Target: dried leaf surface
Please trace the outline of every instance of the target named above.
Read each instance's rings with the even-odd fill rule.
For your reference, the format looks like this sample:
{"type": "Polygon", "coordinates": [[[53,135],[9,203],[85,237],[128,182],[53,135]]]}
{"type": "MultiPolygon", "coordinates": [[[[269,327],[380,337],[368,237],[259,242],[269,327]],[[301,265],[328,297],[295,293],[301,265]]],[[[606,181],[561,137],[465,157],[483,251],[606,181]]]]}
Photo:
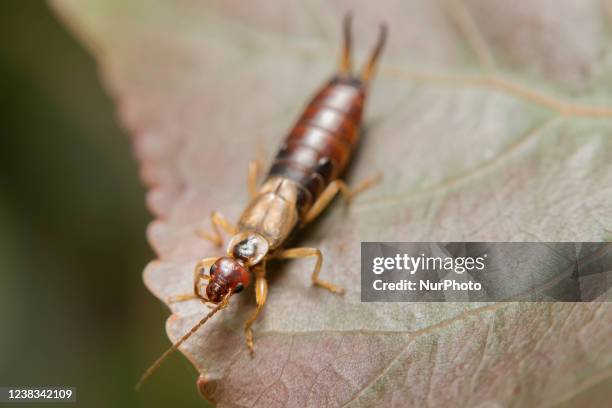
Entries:
{"type": "MultiPolygon", "coordinates": [[[[612,308],[607,304],[361,304],[359,300],[359,244],[361,240],[462,241],[583,241],[610,240],[612,168],[611,27],[609,2],[537,0],[527,2],[453,1],[320,2],[277,1],[141,2],[57,0],[51,4],[94,53],[142,164],[142,178],[151,188],[146,200],[156,217],[147,234],[160,259],[145,270],[145,283],[159,299],[189,291],[194,260],[220,252],[194,235],[194,228],[208,225],[207,216],[216,208],[234,220],[247,202],[246,175],[248,163],[261,141],[271,156],[312,91],[332,72],[336,61],[341,17],[347,8],[354,11],[357,61],[361,61],[375,38],[377,24],[384,19],[390,26],[389,41],[368,106],[366,135],[349,175],[353,182],[383,169],[385,182],[358,199],[348,212],[337,202],[304,236],[302,244],[320,247],[325,255],[323,275],[349,289],[343,298],[310,287],[308,261],[277,265],[272,271],[269,301],[256,329],[256,358],[249,358],[242,335],[242,322],[255,304],[251,292],[236,297],[231,307],[181,348],[200,371],[209,371],[209,382],[199,381],[202,393],[222,406],[454,406],[546,406],[566,399],[612,375],[612,308]]],[[[167,328],[170,339],[177,340],[205,311],[197,301],[174,304],[167,328]]]]}

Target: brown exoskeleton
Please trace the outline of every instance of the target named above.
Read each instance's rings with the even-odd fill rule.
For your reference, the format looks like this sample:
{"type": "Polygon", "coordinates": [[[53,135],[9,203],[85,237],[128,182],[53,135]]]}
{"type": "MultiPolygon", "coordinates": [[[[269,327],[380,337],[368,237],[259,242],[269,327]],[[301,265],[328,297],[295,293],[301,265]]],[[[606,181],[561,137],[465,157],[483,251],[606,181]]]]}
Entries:
{"type": "Polygon", "coordinates": [[[201,259],[196,265],[193,294],[177,296],[171,301],[178,301],[196,298],[213,305],[214,309],[148,369],[139,384],[143,382],[168,354],[177,348],[215,313],[225,307],[230,297],[249,285],[252,273],[255,278],[256,309],[246,321],[244,327],[247,346],[253,354],[253,325],[266,302],[268,287],[266,276],[266,260],[316,257],[312,278],[313,284],[342,295],[343,289],[319,277],[323,256],[318,248],[283,248],[291,234],[314,220],[328,205],[337,193],[341,193],[347,201],[376,182],[377,176],[365,180],[353,190],[339,179],[357,145],[362,114],[369,84],[386,38],[386,26],[382,23],[377,44],[360,75],[355,75],[351,68],[351,46],[350,15],[344,20],[344,42],[339,71],[313,98],[286,139],[274,160],[266,179],[257,189],[259,164],[256,160],[249,165],[248,184],[251,200],[235,227],[216,211],[211,214],[212,233],[200,232],[201,236],[219,246],[223,244],[221,229],[231,235],[226,256],[201,259]]]}

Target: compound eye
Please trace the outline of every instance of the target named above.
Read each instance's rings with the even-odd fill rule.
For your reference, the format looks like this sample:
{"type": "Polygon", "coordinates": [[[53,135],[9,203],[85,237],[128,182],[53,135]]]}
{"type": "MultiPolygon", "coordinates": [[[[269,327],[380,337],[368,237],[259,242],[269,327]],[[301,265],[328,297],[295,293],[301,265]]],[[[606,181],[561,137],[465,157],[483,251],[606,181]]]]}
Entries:
{"type": "MultiPolygon", "coordinates": [[[[215,264],[213,264],[210,268],[209,275],[211,276],[216,272],[217,268],[216,262],[215,264]]],[[[203,268],[202,273],[203,274],[205,274],[205,270],[203,268]]]]}

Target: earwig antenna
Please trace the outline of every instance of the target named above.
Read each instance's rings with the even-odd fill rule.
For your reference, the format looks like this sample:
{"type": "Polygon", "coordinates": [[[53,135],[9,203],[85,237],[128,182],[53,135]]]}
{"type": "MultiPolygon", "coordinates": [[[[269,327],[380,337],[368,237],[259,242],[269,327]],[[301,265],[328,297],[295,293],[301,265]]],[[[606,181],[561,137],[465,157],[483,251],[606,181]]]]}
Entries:
{"type": "Polygon", "coordinates": [[[339,72],[342,74],[349,74],[352,68],[351,55],[352,40],[351,31],[352,15],[349,11],[344,17],[343,26],[343,35],[344,39],[341,59],[339,72]]]}
{"type": "Polygon", "coordinates": [[[387,26],[385,23],[381,23],[380,28],[378,39],[375,47],[372,53],[368,62],[364,67],[362,71],[361,77],[363,82],[366,83],[370,80],[375,70],[376,64],[384,46],[386,40],[387,32],[387,26]]]}
{"type": "Polygon", "coordinates": [[[229,299],[233,292],[230,290],[220,303],[210,312],[195,325],[185,335],[162,354],[143,374],[138,382],[135,386],[136,391],[139,391],[142,386],[146,381],[159,367],[165,360],[198,330],[213,316],[219,311],[227,306],[229,299]]]}

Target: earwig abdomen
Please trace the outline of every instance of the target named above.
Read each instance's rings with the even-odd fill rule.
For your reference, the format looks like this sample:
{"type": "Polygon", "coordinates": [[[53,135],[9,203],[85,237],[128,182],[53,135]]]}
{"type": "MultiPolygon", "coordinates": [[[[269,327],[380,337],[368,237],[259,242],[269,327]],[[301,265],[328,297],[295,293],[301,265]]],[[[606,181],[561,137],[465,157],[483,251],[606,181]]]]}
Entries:
{"type": "Polygon", "coordinates": [[[273,163],[267,179],[280,178],[288,179],[297,183],[301,191],[297,204],[301,214],[305,213],[316,200],[327,185],[342,173],[358,143],[358,136],[365,97],[365,87],[358,78],[337,76],[327,83],[315,96],[309,104],[284,142],[273,163]]]}

